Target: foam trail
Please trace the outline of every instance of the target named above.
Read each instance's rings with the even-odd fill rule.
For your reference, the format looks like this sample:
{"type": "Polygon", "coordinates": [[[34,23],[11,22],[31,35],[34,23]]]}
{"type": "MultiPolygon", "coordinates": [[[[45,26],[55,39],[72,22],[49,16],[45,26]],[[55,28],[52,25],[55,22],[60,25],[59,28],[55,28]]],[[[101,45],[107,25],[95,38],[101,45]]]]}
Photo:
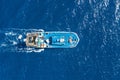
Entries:
{"type": "Polygon", "coordinates": [[[116,0],[116,7],[115,12],[116,22],[119,22],[120,18],[120,0],[116,0]]]}
{"type": "Polygon", "coordinates": [[[24,52],[28,53],[35,52],[39,52],[44,51],[44,49],[40,49],[30,48],[26,47],[25,42],[26,38],[25,40],[27,32],[34,32],[41,31],[41,29],[19,29],[13,28],[9,28],[7,29],[0,29],[0,37],[1,35],[0,42],[0,52],[24,52]]]}

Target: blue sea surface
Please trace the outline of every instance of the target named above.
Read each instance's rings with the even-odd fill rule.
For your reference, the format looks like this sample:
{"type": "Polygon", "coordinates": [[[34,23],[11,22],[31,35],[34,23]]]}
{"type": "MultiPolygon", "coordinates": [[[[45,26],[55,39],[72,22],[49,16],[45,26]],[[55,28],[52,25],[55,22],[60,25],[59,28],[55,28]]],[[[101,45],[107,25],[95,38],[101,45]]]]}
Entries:
{"type": "Polygon", "coordinates": [[[0,80],[120,80],[120,0],[0,0],[0,80]],[[45,49],[39,52],[40,51],[33,50],[29,52],[25,47],[25,49],[21,48],[26,46],[21,44],[15,45],[11,44],[18,44],[14,40],[18,41],[20,35],[24,36],[26,31],[33,30],[33,29],[37,30],[39,29],[43,29],[46,31],[70,31],[75,32],[79,35],[80,41],[77,47],[68,49],[45,49]],[[9,42],[4,43],[5,40],[9,42]],[[15,37],[17,34],[18,38],[15,37]]]}

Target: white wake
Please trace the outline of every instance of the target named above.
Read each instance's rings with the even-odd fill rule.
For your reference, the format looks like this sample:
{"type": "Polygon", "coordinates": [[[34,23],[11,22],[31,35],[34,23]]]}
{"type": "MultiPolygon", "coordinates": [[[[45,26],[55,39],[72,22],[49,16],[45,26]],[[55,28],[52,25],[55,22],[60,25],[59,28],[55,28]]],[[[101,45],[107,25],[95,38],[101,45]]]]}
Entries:
{"type": "Polygon", "coordinates": [[[25,43],[26,39],[25,40],[27,32],[34,32],[42,30],[40,29],[22,29],[10,28],[8,29],[1,29],[0,32],[0,36],[1,36],[0,40],[1,38],[0,43],[0,52],[23,52],[27,53],[36,52],[40,53],[40,52],[44,51],[44,49],[40,49],[30,48],[26,47],[25,43]]]}

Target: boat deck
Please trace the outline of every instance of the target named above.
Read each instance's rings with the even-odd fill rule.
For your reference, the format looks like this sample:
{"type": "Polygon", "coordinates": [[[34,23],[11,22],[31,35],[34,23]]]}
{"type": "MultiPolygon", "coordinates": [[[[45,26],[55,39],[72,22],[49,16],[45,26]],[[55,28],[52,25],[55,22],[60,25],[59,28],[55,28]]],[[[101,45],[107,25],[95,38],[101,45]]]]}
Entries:
{"type": "Polygon", "coordinates": [[[43,48],[71,48],[76,47],[79,41],[79,38],[77,34],[73,32],[35,32],[31,33],[28,33],[27,36],[26,44],[28,47],[43,48]]]}

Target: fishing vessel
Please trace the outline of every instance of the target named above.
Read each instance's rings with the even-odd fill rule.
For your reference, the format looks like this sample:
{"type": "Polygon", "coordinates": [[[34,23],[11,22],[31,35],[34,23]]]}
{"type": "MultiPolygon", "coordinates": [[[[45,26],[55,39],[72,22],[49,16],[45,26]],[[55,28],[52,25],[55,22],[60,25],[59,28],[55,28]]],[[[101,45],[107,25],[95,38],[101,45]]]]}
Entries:
{"type": "Polygon", "coordinates": [[[26,38],[26,45],[27,47],[42,48],[73,48],[77,46],[79,42],[79,38],[77,34],[74,32],[59,31],[53,31],[45,32],[44,30],[40,30],[42,31],[34,32],[27,33],[26,38]]]}

